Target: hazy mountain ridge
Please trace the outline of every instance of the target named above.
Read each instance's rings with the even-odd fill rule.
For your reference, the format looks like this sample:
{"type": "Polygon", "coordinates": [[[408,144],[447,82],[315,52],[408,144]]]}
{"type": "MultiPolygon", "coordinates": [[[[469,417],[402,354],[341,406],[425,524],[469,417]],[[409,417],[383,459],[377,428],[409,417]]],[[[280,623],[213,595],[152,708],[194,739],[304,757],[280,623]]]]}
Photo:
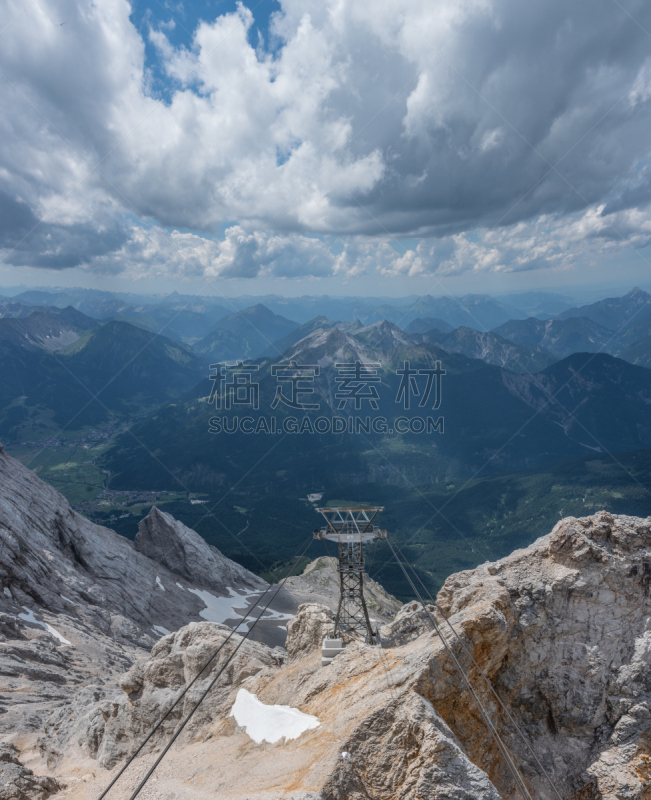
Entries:
{"type": "MultiPolygon", "coordinates": [[[[214,363],[236,359],[245,359],[256,358],[269,349],[274,349],[274,343],[299,328],[299,324],[274,313],[260,303],[256,305],[228,315],[217,322],[212,331],[194,345],[194,349],[214,363]]],[[[282,351],[275,350],[276,355],[280,355],[282,351]]]]}
{"type": "Polygon", "coordinates": [[[630,363],[651,369],[651,336],[647,336],[628,347],[621,352],[620,357],[630,363]]]}
{"type": "MultiPolygon", "coordinates": [[[[72,342],[54,353],[40,345],[46,330],[59,331],[59,338],[44,340],[62,344],[60,333],[69,329],[54,316],[54,328],[40,325],[42,319],[50,320],[51,315],[38,312],[22,320],[0,319],[0,431],[7,440],[40,438],[54,432],[56,425],[77,428],[106,421],[113,415],[128,416],[157,406],[183,394],[208,374],[208,364],[201,356],[180,343],[123,322],[113,321],[100,325],[87,318],[87,330],[76,329],[69,337],[72,342]],[[16,336],[16,327],[28,325],[30,339],[21,339],[22,328],[17,337],[18,342],[2,337],[3,323],[11,327],[12,338],[16,336]],[[34,334],[38,327],[40,339],[34,334]]],[[[71,316],[78,320],[76,311],[71,316]]]]}
{"type": "Polygon", "coordinates": [[[40,311],[34,311],[25,316],[0,318],[0,341],[9,342],[19,347],[32,351],[40,349],[51,351],[60,350],[76,341],[84,331],[92,330],[100,325],[97,321],[70,307],[62,309],[48,309],[40,311]]]}
{"type": "Polygon", "coordinates": [[[516,344],[494,332],[481,332],[467,327],[459,327],[446,334],[440,331],[430,331],[422,334],[422,341],[433,343],[450,353],[459,353],[517,373],[538,372],[558,360],[558,356],[535,344],[516,344]]]}
{"type": "Polygon", "coordinates": [[[261,357],[273,357],[284,353],[316,330],[324,330],[339,329],[347,333],[353,333],[365,326],[359,321],[351,322],[331,321],[323,316],[318,316],[312,320],[308,321],[285,336],[279,339],[266,349],[261,355],[261,357]]]}
{"type": "MultiPolygon", "coordinates": [[[[363,328],[366,338],[337,329],[317,329],[291,347],[283,356],[284,362],[318,366],[321,373],[308,385],[316,391],[302,399],[322,404],[319,410],[300,411],[279,403],[273,411],[270,406],[278,385],[270,370],[276,359],[259,359],[254,381],[259,384],[260,410],[234,406],[229,412],[210,408],[207,403],[212,387],[207,380],[174,406],[161,409],[135,426],[136,437],[158,452],[164,462],[174,464],[184,483],[195,491],[210,491],[224,484],[224,460],[229,464],[229,481],[237,480],[240,493],[246,491],[247,483],[239,483],[255,465],[255,485],[270,491],[312,492],[313,487],[362,483],[417,484],[462,475],[469,477],[479,468],[491,473],[534,467],[605,448],[611,451],[633,450],[651,446],[648,406],[651,396],[651,372],[609,356],[572,356],[533,375],[519,375],[428,343],[395,346],[393,335],[400,330],[387,323],[363,328]],[[241,415],[252,415],[254,427],[273,412],[281,427],[286,417],[379,417],[389,421],[385,433],[368,431],[353,435],[335,433],[286,435],[273,441],[273,461],[264,461],[273,439],[263,434],[252,436],[239,432],[206,436],[211,414],[231,420],[241,415]],[[400,372],[407,361],[411,369],[434,370],[438,362],[446,371],[440,408],[432,410],[433,396],[426,408],[420,408],[418,396],[406,410],[400,396],[400,372]],[[342,401],[335,365],[358,362],[378,364],[375,385],[377,410],[366,400],[357,412],[350,401],[342,401]],[[398,415],[410,419],[427,416],[445,418],[444,435],[388,432],[398,415]],[[586,434],[579,435],[578,421],[594,434],[595,442],[586,434]]],[[[148,475],[149,487],[171,489],[174,481],[157,466],[147,454],[122,435],[105,457],[104,466],[111,471],[115,488],[142,484],[139,475],[148,475]]]]}
{"type": "Polygon", "coordinates": [[[587,317],[578,316],[565,319],[557,319],[539,320],[534,318],[510,321],[494,329],[493,332],[517,344],[528,344],[540,347],[563,358],[576,352],[599,352],[603,350],[612,354],[617,348],[613,331],[600,325],[587,317]]]}
{"type": "Polygon", "coordinates": [[[636,287],[622,297],[612,297],[590,304],[570,309],[559,314],[559,319],[567,319],[578,316],[587,317],[602,326],[616,332],[651,319],[651,294],[636,287]]]}
{"type": "MultiPolygon", "coordinates": [[[[107,412],[83,387],[96,392],[104,389],[101,399],[110,410],[123,414],[150,408],[186,393],[207,374],[207,363],[257,358],[262,352],[277,359],[300,358],[303,349],[320,351],[313,356],[318,360],[333,357],[341,349],[338,359],[377,359],[373,351],[385,353],[392,348],[407,348],[429,343],[443,352],[455,352],[518,372],[535,372],[549,365],[558,354],[605,349],[643,366],[650,363],[648,324],[635,315],[651,295],[635,290],[616,300],[603,301],[602,314],[613,309],[630,324],[617,337],[585,316],[540,321],[533,318],[510,321],[488,333],[461,327],[447,333],[409,334],[386,318],[365,326],[362,322],[334,322],[318,317],[301,326],[257,304],[219,319],[213,332],[192,348],[119,320],[109,321],[91,332],[96,322],[71,307],[60,309],[53,302],[68,302],[75,293],[48,296],[52,305],[23,316],[23,305],[18,311],[22,318],[0,320],[0,342],[6,330],[1,358],[4,364],[0,429],[5,437],[39,438],[34,426],[40,426],[43,436],[56,423],[64,423],[75,417],[74,426],[94,424],[107,418],[107,412]],[[56,361],[41,358],[44,345],[58,349],[56,361]],[[345,334],[337,346],[323,332],[338,330],[345,334]],[[10,344],[24,351],[20,358],[10,344]],[[75,416],[91,400],[91,405],[75,416]]],[[[223,313],[213,299],[195,299],[177,296],[161,299],[156,307],[163,310],[171,328],[174,313],[184,319],[186,305],[207,324],[207,313],[223,313]]],[[[95,303],[96,312],[110,302],[147,310],[133,302],[137,297],[88,292],[75,297],[78,305],[95,303]]],[[[403,318],[407,309],[437,306],[450,308],[451,299],[425,297],[390,307],[403,318]]],[[[488,308],[486,297],[477,295],[464,298],[468,308],[488,308]]],[[[22,294],[23,299],[44,301],[45,292],[22,294]]]]}
{"type": "Polygon", "coordinates": [[[426,333],[436,329],[444,333],[447,333],[453,330],[453,326],[448,323],[444,320],[439,318],[428,317],[426,318],[416,318],[406,325],[404,329],[406,333],[413,334],[426,333]]]}

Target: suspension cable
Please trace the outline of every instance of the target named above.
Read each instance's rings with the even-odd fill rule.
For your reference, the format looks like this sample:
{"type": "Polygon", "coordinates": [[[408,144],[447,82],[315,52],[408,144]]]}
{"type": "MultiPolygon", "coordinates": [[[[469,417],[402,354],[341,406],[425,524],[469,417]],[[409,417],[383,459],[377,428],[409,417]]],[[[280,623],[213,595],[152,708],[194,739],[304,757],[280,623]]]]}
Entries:
{"type": "MultiPolygon", "coordinates": [[[[259,615],[242,638],[208,686],[176,731],[158,758],[152,766],[129,799],[134,800],[138,795],[181,733],[187,724],[216,683],[219,678],[253,630],[271,603],[282,589],[291,574],[291,567],[284,579],[259,615]]],[[[314,540],[311,536],[306,546],[299,556],[303,557],[314,540]]]]}
{"type": "MultiPolygon", "coordinates": [[[[97,800],[103,800],[109,792],[161,726],[221,651],[266,595],[272,588],[272,584],[270,584],[231,631],[226,638],[211,655],[194,678],[182,691],[171,706],[138,747],[118,773],[100,795],[97,800]]],[[[292,573],[295,565],[294,561],[299,555],[300,547],[290,560],[288,571],[279,587],[260,614],[243,637],[241,644],[246,639],[292,573]]],[[[310,540],[300,555],[301,558],[307,552],[312,540],[310,540]]],[[[224,666],[228,664],[239,648],[239,644],[238,647],[229,658],[224,666]]],[[[223,667],[219,674],[223,671],[223,667]]]]}
{"type": "Polygon", "coordinates": [[[442,634],[436,621],[427,608],[419,592],[396,553],[391,542],[387,537],[386,541],[390,548],[397,563],[415,594],[419,599],[428,618],[460,675],[475,703],[488,729],[503,757],[523,797],[527,800],[533,800],[511,756],[490,719],[486,710],[481,702],[449,644],[442,634]]]}
{"type": "Polygon", "coordinates": [[[432,604],[441,615],[467,654],[506,715],[510,721],[530,753],[551,787],[558,800],[563,800],[551,778],[540,761],[528,739],[521,730],[517,724],[491,682],[483,671],[466,645],[463,639],[452,624],[449,619],[432,596],[415,569],[406,559],[399,546],[396,543],[396,548],[430,599],[432,604]]]}

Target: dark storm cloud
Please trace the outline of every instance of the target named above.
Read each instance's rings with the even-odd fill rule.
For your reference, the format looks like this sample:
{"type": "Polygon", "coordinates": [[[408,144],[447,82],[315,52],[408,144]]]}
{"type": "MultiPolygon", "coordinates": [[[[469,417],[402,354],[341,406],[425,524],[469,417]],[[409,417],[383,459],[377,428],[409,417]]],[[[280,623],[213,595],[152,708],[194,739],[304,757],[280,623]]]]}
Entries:
{"type": "Polygon", "coordinates": [[[17,266],[30,266],[58,270],[87,264],[93,259],[116,250],[124,245],[128,237],[126,229],[121,223],[106,229],[101,229],[91,224],[79,224],[63,225],[40,222],[28,205],[11,197],[6,193],[0,191],[0,249],[5,251],[3,262],[17,266]]]}

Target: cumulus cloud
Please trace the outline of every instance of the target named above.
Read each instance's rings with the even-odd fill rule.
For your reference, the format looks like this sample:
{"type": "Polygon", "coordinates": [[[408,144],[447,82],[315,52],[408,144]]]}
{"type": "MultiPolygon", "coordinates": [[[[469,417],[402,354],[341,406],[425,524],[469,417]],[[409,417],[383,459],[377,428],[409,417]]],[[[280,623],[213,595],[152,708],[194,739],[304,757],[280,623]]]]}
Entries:
{"type": "Polygon", "coordinates": [[[155,275],[213,278],[251,278],[265,276],[287,278],[305,276],[323,277],[337,274],[342,258],[333,252],[328,242],[299,234],[279,235],[261,232],[247,233],[241,226],[235,225],[228,228],[223,239],[210,239],[190,233],[184,233],[155,226],[148,228],[134,225],[127,239],[122,246],[110,253],[105,253],[90,260],[92,266],[97,272],[110,273],[123,272],[135,278],[150,277],[155,275]]]}
{"type": "Polygon", "coordinates": [[[516,223],[510,226],[476,230],[428,240],[422,240],[415,249],[410,249],[397,257],[384,259],[379,267],[382,274],[412,276],[434,274],[441,276],[459,275],[468,272],[519,272],[537,269],[568,270],[578,262],[590,260],[605,254],[617,253],[628,247],[641,248],[651,244],[651,206],[638,209],[631,209],[604,216],[604,206],[592,207],[583,212],[570,215],[542,215],[531,221],[516,223]]]}
{"type": "MultiPolygon", "coordinates": [[[[397,0],[389,5],[360,0],[282,0],[271,25],[269,50],[252,41],[253,13],[244,7],[199,24],[189,48],[173,46],[163,26],[148,33],[169,82],[169,99],[160,100],[151,88],[143,38],[133,25],[127,0],[97,0],[91,6],[68,0],[40,0],[23,11],[3,37],[0,67],[7,80],[0,88],[0,189],[41,225],[38,233],[22,241],[17,229],[0,241],[10,262],[58,267],[86,263],[99,270],[192,270],[222,276],[355,274],[377,268],[389,274],[519,269],[563,265],[568,253],[617,244],[607,221],[612,216],[636,247],[647,237],[647,209],[651,196],[648,129],[651,122],[651,63],[645,29],[651,27],[651,6],[641,0],[629,0],[626,13],[611,0],[556,0],[524,4],[516,0],[397,0]],[[396,255],[391,236],[422,237],[419,247],[396,255]],[[213,233],[226,228],[223,240],[177,232],[175,228],[213,233]]],[[[7,0],[7,20],[21,12],[20,0],[7,0]]]]}
{"type": "Polygon", "coordinates": [[[482,228],[423,240],[414,248],[406,248],[388,237],[349,236],[344,239],[245,230],[242,226],[234,225],[226,229],[223,238],[211,239],[195,234],[153,226],[132,225],[130,229],[121,231],[122,242],[111,249],[108,230],[106,245],[86,260],[94,271],[107,274],[121,273],[134,278],[158,276],[213,279],[273,277],[278,278],[320,278],[336,276],[345,279],[378,272],[388,277],[447,276],[492,272],[508,273],[542,269],[561,271],[572,268],[576,263],[619,252],[628,247],[641,248],[651,244],[651,207],[629,209],[606,215],[603,205],[570,215],[542,215],[533,220],[490,229],[482,228]]]}

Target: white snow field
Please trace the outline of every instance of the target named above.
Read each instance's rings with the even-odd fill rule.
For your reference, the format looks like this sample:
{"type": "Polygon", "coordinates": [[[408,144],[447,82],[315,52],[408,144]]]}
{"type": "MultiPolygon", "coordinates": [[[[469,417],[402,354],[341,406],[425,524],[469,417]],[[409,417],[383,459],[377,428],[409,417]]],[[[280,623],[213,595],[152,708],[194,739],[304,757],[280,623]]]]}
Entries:
{"type": "Polygon", "coordinates": [[[257,744],[266,741],[273,744],[283,738],[287,741],[298,738],[306,731],[317,727],[321,724],[318,718],[304,713],[297,709],[283,705],[267,705],[258,700],[257,696],[244,689],[240,689],[237,695],[229,716],[234,717],[237,725],[244,729],[249,737],[257,744]]]}
{"type": "MultiPolygon", "coordinates": [[[[231,587],[227,587],[230,596],[217,596],[206,590],[202,590],[194,588],[188,588],[187,591],[199,597],[204,603],[206,607],[198,613],[205,620],[219,623],[223,623],[229,619],[235,620],[243,618],[243,614],[235,610],[237,608],[244,610],[247,607],[249,599],[260,592],[248,592],[238,593],[231,587]]],[[[250,619],[246,624],[250,624],[250,619]]]]}
{"type": "Polygon", "coordinates": [[[32,610],[25,606],[22,606],[25,612],[26,613],[19,613],[18,617],[26,621],[37,625],[45,629],[63,644],[67,645],[71,645],[71,642],[65,638],[62,634],[53,627],[45,622],[37,620],[32,610]]]}

